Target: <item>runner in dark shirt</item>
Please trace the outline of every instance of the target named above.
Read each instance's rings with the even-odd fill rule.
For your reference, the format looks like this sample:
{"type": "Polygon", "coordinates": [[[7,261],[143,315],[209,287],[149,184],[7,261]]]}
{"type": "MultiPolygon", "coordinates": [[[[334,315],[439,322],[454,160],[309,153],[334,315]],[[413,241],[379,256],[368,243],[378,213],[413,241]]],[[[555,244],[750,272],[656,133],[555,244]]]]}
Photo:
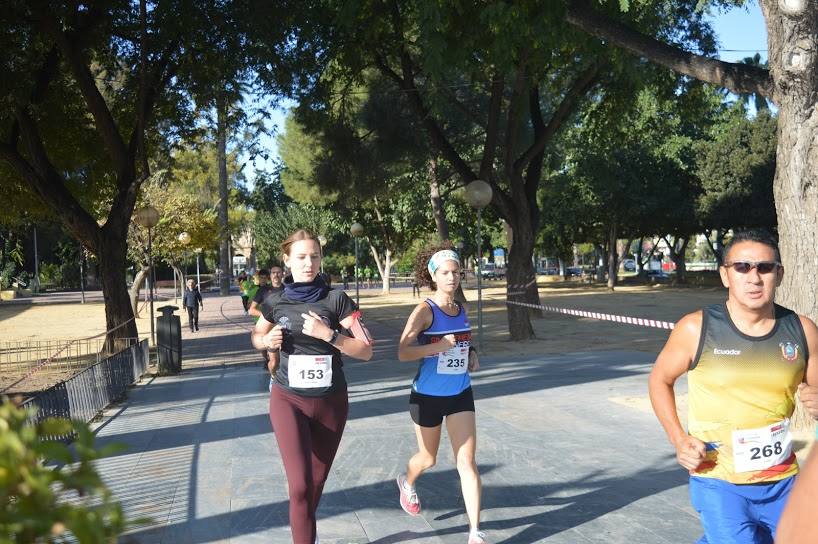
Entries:
{"type": "Polygon", "coordinates": [[[342,437],[348,413],[348,394],[343,370],[342,355],[368,361],[372,356],[372,340],[360,320],[360,313],[351,299],[342,291],[332,291],[320,275],[321,248],[316,236],[305,230],[298,230],[282,243],[283,257],[292,274],[285,279],[283,292],[269,294],[262,305],[262,312],[252,336],[255,348],[273,350],[271,360],[280,358],[270,396],[270,417],[288,480],[290,524],[294,544],[313,544],[316,540],[316,513],[327,477],[342,437]]]}

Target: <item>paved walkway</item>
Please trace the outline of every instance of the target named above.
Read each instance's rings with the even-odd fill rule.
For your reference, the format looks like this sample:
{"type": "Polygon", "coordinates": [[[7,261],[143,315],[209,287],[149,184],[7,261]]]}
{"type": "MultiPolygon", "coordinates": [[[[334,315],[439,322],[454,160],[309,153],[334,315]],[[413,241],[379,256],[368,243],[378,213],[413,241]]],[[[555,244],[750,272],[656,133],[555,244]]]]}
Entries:
{"type": "MultiPolygon", "coordinates": [[[[675,463],[672,452],[653,415],[608,399],[644,396],[652,356],[639,352],[589,352],[513,360],[488,358],[474,378],[478,415],[478,460],[483,478],[483,527],[495,543],[682,543],[694,541],[700,534],[698,520],[687,499],[686,474],[675,463]]],[[[130,447],[125,453],[100,461],[100,470],[131,517],[149,516],[153,520],[133,529],[122,541],[134,543],[290,543],[286,482],[267,414],[267,378],[243,328],[234,323],[250,326],[237,298],[206,297],[200,333],[184,332],[184,370],[179,376],[154,378],[133,389],[125,403],[108,411],[97,432],[101,443],[122,442],[130,447]]],[[[347,429],[320,506],[318,529],[322,544],[464,543],[467,524],[451,452],[444,437],[437,466],[423,476],[417,485],[424,507],[421,517],[409,517],[399,508],[394,478],[417,447],[407,409],[408,385],[416,369],[415,363],[398,363],[394,356],[398,330],[392,325],[368,321],[378,342],[375,359],[370,363],[347,362],[351,407],[347,429]]]]}

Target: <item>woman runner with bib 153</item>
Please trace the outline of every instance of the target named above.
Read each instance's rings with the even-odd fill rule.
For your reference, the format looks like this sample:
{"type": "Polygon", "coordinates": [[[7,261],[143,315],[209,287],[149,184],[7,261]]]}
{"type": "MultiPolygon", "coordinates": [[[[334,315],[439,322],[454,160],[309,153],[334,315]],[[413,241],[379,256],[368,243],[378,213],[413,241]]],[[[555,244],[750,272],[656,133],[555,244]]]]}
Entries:
{"type": "Polygon", "coordinates": [[[269,349],[275,372],[270,398],[270,417],[288,480],[290,525],[294,544],[312,544],[318,541],[316,534],[316,513],[324,485],[339,445],[348,415],[348,397],[341,356],[346,355],[363,361],[372,358],[372,341],[353,302],[343,291],[331,290],[319,275],[321,264],[321,247],[315,235],[305,230],[297,230],[281,244],[285,264],[293,274],[284,279],[284,290],[267,297],[262,305],[261,315],[251,336],[256,349],[269,349]]]}
{"type": "Polygon", "coordinates": [[[486,544],[485,534],[479,530],[481,483],[475,459],[476,441],[475,409],[469,373],[479,368],[477,352],[471,345],[471,330],[465,309],[454,297],[460,283],[461,271],[458,254],[449,249],[421,251],[416,261],[416,278],[419,285],[430,285],[435,291],[434,295],[417,306],[408,319],[400,340],[398,355],[400,361],[422,360],[412,384],[408,410],[414,422],[419,451],[409,459],[406,473],[397,476],[401,507],[411,515],[419,514],[421,507],[415,485],[421,474],[435,464],[441,438],[442,424],[444,417],[456,461],[470,529],[468,544],[486,544]]]}

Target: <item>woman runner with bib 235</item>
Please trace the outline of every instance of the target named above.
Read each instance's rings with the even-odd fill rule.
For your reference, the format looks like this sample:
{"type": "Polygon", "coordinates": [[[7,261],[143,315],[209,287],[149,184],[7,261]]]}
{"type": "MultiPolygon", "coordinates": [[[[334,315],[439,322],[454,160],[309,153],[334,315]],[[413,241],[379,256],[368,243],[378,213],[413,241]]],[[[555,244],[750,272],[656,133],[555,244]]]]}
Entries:
{"type": "Polygon", "coordinates": [[[267,297],[262,305],[262,317],[258,320],[252,336],[255,348],[270,350],[275,374],[270,396],[270,417],[288,480],[290,525],[294,544],[312,544],[316,541],[316,513],[326,479],[338,448],[348,415],[348,397],[341,356],[346,355],[363,361],[372,358],[372,341],[352,300],[342,291],[331,290],[319,275],[321,264],[321,247],[315,235],[305,230],[297,230],[281,244],[285,264],[293,274],[284,279],[284,290],[267,297]]]}
{"type": "Polygon", "coordinates": [[[406,473],[397,477],[401,507],[411,515],[418,515],[422,507],[415,486],[421,474],[435,464],[440,442],[444,417],[456,461],[470,529],[467,544],[486,544],[485,535],[479,529],[481,483],[475,459],[476,441],[475,409],[469,373],[479,368],[477,352],[471,345],[471,330],[465,308],[454,297],[460,283],[461,271],[458,255],[449,248],[435,252],[429,251],[419,253],[416,263],[416,277],[418,285],[431,285],[435,292],[433,296],[418,305],[409,317],[400,340],[398,355],[400,361],[423,360],[411,387],[409,412],[414,422],[419,451],[409,459],[406,473]]]}

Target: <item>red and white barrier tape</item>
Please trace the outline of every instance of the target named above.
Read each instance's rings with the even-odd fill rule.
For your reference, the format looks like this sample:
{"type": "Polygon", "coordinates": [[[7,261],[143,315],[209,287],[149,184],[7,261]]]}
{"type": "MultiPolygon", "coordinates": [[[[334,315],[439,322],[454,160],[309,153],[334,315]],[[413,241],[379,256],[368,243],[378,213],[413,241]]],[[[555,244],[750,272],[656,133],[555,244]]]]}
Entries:
{"type": "Polygon", "coordinates": [[[507,284],[507,290],[509,291],[508,295],[513,295],[517,294],[517,295],[525,293],[525,290],[532,286],[536,284],[536,278],[532,278],[530,281],[524,284],[507,284]],[[524,291],[518,292],[509,292],[513,289],[521,289],[524,291]]]}
{"type": "Polygon", "coordinates": [[[538,305],[527,303],[506,300],[506,304],[526,307],[578,317],[583,317],[632,325],[672,330],[676,325],[673,323],[664,321],[601,313],[595,312],[550,306],[538,305]]]}

